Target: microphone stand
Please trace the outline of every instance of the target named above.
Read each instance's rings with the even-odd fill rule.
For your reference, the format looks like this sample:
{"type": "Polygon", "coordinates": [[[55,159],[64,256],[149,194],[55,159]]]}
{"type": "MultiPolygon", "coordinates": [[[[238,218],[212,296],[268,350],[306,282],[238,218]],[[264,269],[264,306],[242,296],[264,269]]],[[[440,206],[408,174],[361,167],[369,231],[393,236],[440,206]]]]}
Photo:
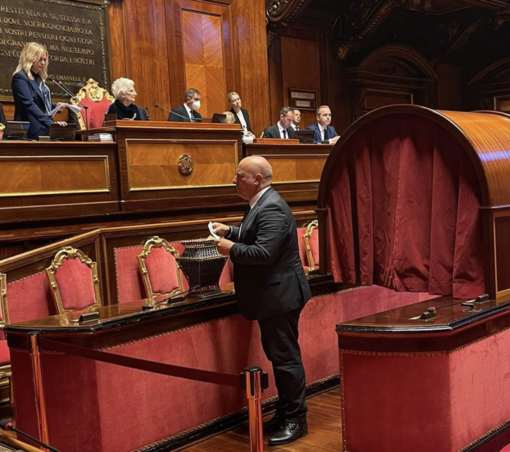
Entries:
{"type": "Polygon", "coordinates": [[[65,93],[70,96],[70,98],[76,102],[84,109],[85,113],[85,128],[87,131],[88,127],[88,109],[89,107],[79,100],[74,93],[70,90],[60,81],[58,81],[54,79],[48,79],[55,84],[65,93]]]}
{"type": "Polygon", "coordinates": [[[168,109],[157,104],[154,104],[155,109],[156,108],[160,108],[169,112],[169,113],[179,117],[187,120],[190,122],[202,122],[202,118],[195,118],[195,116],[193,121],[188,117],[186,117],[174,111],[168,109]]]}

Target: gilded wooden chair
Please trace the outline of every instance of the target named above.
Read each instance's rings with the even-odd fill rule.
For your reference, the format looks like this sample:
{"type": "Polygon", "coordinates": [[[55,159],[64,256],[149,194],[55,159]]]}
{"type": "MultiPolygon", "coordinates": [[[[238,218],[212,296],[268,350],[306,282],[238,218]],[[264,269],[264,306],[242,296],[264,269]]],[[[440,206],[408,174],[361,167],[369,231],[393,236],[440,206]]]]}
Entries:
{"type": "Polygon", "coordinates": [[[93,261],[80,250],[68,246],[57,252],[50,266],[46,270],[49,280],[52,294],[58,313],[61,314],[68,311],[81,310],[91,310],[102,305],[100,283],[97,270],[97,264],[93,261]]]}
{"type": "Polygon", "coordinates": [[[94,128],[102,127],[105,115],[109,107],[115,100],[113,96],[105,89],[98,86],[98,82],[93,79],[89,79],[84,87],[76,94],[75,99],[71,99],[70,103],[77,106],[82,107],[85,105],[87,109],[82,108],[82,111],[76,115],[80,129],[82,130],[94,128]]]}
{"type": "Polygon", "coordinates": [[[305,244],[305,248],[307,257],[309,272],[317,271],[319,267],[318,236],[318,220],[314,220],[310,222],[306,228],[306,231],[303,237],[305,244]]]}
{"type": "Polygon", "coordinates": [[[159,296],[171,296],[183,291],[182,273],[176,260],[180,253],[164,239],[157,236],[153,236],[144,243],[142,252],[138,257],[141,272],[147,298],[152,301],[159,296]]]}

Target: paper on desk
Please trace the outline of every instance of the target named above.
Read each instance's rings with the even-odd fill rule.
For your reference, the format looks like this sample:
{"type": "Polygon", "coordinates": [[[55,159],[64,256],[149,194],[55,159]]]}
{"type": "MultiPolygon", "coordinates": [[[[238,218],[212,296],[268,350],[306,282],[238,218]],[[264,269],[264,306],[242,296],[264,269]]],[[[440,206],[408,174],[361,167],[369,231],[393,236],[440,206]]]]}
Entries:
{"type": "Polygon", "coordinates": [[[210,233],[215,239],[219,240],[221,238],[218,235],[213,232],[213,229],[212,222],[209,222],[208,227],[210,233]]]}

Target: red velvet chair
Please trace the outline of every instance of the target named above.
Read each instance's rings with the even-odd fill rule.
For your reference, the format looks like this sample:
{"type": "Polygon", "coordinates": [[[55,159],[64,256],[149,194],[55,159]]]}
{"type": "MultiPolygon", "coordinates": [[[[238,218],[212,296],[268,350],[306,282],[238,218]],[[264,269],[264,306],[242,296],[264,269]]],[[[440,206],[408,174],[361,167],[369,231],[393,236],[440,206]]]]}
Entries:
{"type": "MultiPolygon", "coordinates": [[[[11,372],[10,357],[9,351],[3,331],[0,334],[0,388],[10,385],[11,372]]],[[[3,329],[8,322],[7,299],[7,290],[6,275],[0,272],[0,288],[2,307],[0,317],[0,329],[3,329]]],[[[12,395],[11,400],[12,402],[12,395]]]]}
{"type": "Polygon", "coordinates": [[[62,313],[68,311],[91,309],[102,305],[100,283],[97,271],[97,264],[94,262],[80,250],[68,246],[57,252],[52,262],[50,267],[46,269],[53,297],[58,313],[62,313]]]}
{"type": "Polygon", "coordinates": [[[306,246],[304,240],[304,236],[306,232],[306,227],[298,227],[297,230],[298,243],[299,249],[299,253],[302,264],[306,274],[308,274],[309,270],[306,252],[306,246]]]}
{"type": "Polygon", "coordinates": [[[142,253],[138,255],[139,263],[147,298],[153,301],[157,296],[171,296],[184,290],[181,271],[176,260],[180,253],[164,239],[157,236],[153,236],[145,242],[142,253]]]}
{"type": "MultiPolygon", "coordinates": [[[[20,322],[33,319],[47,317],[56,313],[52,308],[53,299],[51,295],[50,286],[44,270],[18,280],[12,281],[7,284],[6,274],[0,273],[0,289],[1,297],[0,328],[7,324],[20,322]]],[[[11,373],[10,356],[6,341],[3,332],[0,332],[0,389],[10,384],[11,373]]],[[[10,389],[10,402],[13,418],[14,416],[14,405],[12,387],[10,389]]]]}
{"type": "Polygon", "coordinates": [[[74,105],[82,107],[84,105],[88,107],[86,110],[84,109],[76,115],[79,123],[80,130],[102,127],[105,115],[109,107],[115,100],[113,96],[105,89],[98,86],[98,82],[92,79],[89,79],[86,84],[76,95],[79,102],[72,98],[70,102],[74,105]]]}

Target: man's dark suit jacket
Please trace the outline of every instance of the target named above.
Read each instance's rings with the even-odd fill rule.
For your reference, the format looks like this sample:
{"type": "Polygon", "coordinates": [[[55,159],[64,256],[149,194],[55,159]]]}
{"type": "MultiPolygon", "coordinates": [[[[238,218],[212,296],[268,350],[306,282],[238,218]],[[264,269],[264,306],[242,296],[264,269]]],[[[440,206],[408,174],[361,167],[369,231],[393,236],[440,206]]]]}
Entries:
{"type": "MultiPolygon", "coordinates": [[[[171,110],[170,115],[169,113],[168,121],[188,122],[192,122],[191,121],[190,117],[184,105],[181,105],[181,106],[171,110]],[[175,112],[177,114],[172,114],[175,112]]],[[[195,111],[191,111],[195,119],[195,122],[198,118],[197,122],[201,122],[201,114],[195,111]]]]}
{"type": "MultiPolygon", "coordinates": [[[[30,80],[24,70],[14,73],[11,86],[15,104],[15,109],[14,120],[19,121],[30,121],[30,127],[28,133],[28,138],[32,139],[36,139],[40,136],[48,135],[50,126],[53,122],[51,118],[46,114],[46,110],[42,93],[36,81],[30,80]]],[[[54,108],[54,103],[51,108],[54,108]]]]}
{"type": "Polygon", "coordinates": [[[0,104],[0,124],[6,125],[7,123],[5,115],[1,103],[0,104]]]}
{"type": "MultiPolygon", "coordinates": [[[[250,132],[252,132],[250,123],[249,119],[249,115],[247,111],[247,110],[241,108],[241,111],[243,115],[246,122],[247,130],[250,132]]],[[[241,124],[239,117],[238,118],[237,114],[233,108],[232,109],[231,107],[230,112],[233,113],[235,119],[235,123],[240,124],[241,124]]]]}
{"type": "MultiPolygon", "coordinates": [[[[319,126],[317,123],[316,123],[306,127],[306,130],[313,130],[315,133],[314,138],[314,142],[317,143],[322,143],[322,138],[319,126]]],[[[335,137],[339,135],[337,133],[333,126],[328,125],[326,129],[326,133],[325,140],[327,140],[335,137]]]]}
{"type": "MultiPolygon", "coordinates": [[[[263,133],[263,138],[282,138],[279,129],[278,124],[276,124],[266,128],[263,133]]],[[[292,139],[293,137],[294,139],[295,132],[294,128],[290,126],[287,130],[288,137],[292,139]]]]}
{"type": "Polygon", "coordinates": [[[230,257],[234,265],[234,278],[237,300],[240,311],[244,317],[250,320],[258,320],[294,310],[304,306],[311,296],[309,285],[305,275],[299,255],[298,243],[295,220],[288,205],[273,188],[269,188],[261,197],[253,208],[249,210],[245,216],[241,227],[232,227],[229,239],[235,242],[230,251],[230,257]]]}

